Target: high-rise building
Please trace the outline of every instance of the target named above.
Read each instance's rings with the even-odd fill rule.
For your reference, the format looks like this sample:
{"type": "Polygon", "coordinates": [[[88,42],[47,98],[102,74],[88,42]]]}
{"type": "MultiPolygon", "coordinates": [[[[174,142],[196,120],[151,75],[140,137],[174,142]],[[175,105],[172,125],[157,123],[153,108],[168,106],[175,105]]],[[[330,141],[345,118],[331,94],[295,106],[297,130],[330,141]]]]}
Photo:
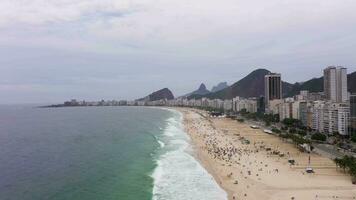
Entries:
{"type": "Polygon", "coordinates": [[[311,124],[311,128],[320,132],[323,132],[324,128],[324,122],[323,124],[324,118],[324,112],[323,114],[325,104],[324,103],[323,101],[314,101],[312,106],[311,109],[312,117],[311,124]]]}
{"type": "Polygon", "coordinates": [[[341,135],[348,135],[349,133],[348,129],[349,125],[350,113],[350,108],[348,103],[334,103],[322,101],[315,101],[311,107],[312,115],[312,124],[311,128],[320,132],[327,134],[332,134],[337,133],[341,135]]]}
{"type": "Polygon", "coordinates": [[[307,127],[308,125],[308,102],[304,101],[300,103],[299,110],[300,115],[299,118],[302,124],[307,127]]]}
{"type": "Polygon", "coordinates": [[[343,67],[337,67],[331,66],[324,69],[324,92],[326,99],[331,101],[334,102],[345,102],[348,100],[347,89],[347,69],[343,67]]]}
{"type": "Polygon", "coordinates": [[[270,73],[270,74],[265,75],[265,97],[266,101],[268,101],[276,99],[282,99],[282,85],[281,74],[274,73],[270,73]]]}
{"type": "Polygon", "coordinates": [[[265,75],[265,101],[266,111],[269,112],[270,112],[271,108],[270,107],[270,102],[274,100],[281,100],[282,98],[282,85],[281,74],[274,73],[270,73],[270,74],[265,75]]]}
{"type": "Polygon", "coordinates": [[[338,115],[337,120],[338,118],[337,126],[337,130],[339,134],[344,135],[349,135],[349,131],[348,130],[349,126],[350,114],[350,108],[348,104],[340,104],[336,107],[338,107],[337,112],[338,110],[338,115]]]}
{"type": "Polygon", "coordinates": [[[238,112],[244,109],[246,111],[252,113],[254,113],[258,111],[258,100],[254,98],[247,99],[241,98],[237,96],[238,97],[233,98],[232,103],[232,107],[233,111],[238,112]]]}
{"type": "Polygon", "coordinates": [[[356,94],[351,94],[350,97],[350,129],[351,127],[350,131],[350,134],[356,134],[356,94]]]}
{"type": "Polygon", "coordinates": [[[299,118],[303,125],[303,126],[312,128],[313,126],[313,103],[311,102],[305,101],[301,101],[299,105],[299,118]]]}
{"type": "Polygon", "coordinates": [[[265,111],[265,100],[264,96],[260,96],[260,98],[256,101],[258,102],[257,107],[257,112],[262,113],[266,112],[265,111]]]}

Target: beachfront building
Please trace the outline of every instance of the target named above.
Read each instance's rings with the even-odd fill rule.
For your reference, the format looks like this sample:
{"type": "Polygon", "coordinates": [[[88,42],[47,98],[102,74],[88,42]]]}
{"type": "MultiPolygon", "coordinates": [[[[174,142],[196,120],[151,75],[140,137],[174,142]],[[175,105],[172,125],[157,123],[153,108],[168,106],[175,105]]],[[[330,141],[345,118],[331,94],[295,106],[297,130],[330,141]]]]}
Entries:
{"type": "MultiPolygon", "coordinates": [[[[144,104],[142,105],[148,106],[166,106],[168,101],[167,99],[163,99],[159,100],[153,101],[148,101],[144,102],[144,104]]],[[[138,105],[141,106],[142,104],[142,101],[138,101],[138,105]]]]}
{"type": "Polygon", "coordinates": [[[267,106],[266,107],[266,113],[269,114],[280,114],[282,112],[281,108],[281,104],[283,104],[283,99],[275,99],[273,100],[269,100],[269,102],[267,106]]]}
{"type": "Polygon", "coordinates": [[[326,99],[331,101],[334,102],[344,102],[348,101],[347,90],[347,69],[343,67],[337,67],[331,66],[324,69],[324,91],[326,99]]]}
{"type": "Polygon", "coordinates": [[[286,118],[300,119],[300,112],[299,108],[300,104],[300,101],[296,101],[292,98],[287,98],[283,100],[285,101],[284,102],[279,104],[279,112],[280,120],[282,120],[286,118]]]}
{"type": "Polygon", "coordinates": [[[127,106],[134,106],[136,102],[137,101],[134,101],[130,100],[132,101],[127,101],[127,106]]]}
{"type": "Polygon", "coordinates": [[[338,109],[338,125],[337,123],[338,128],[338,132],[339,134],[344,136],[349,135],[349,129],[350,111],[350,106],[347,104],[339,104],[337,105],[338,109]]]}
{"type": "Polygon", "coordinates": [[[324,101],[315,101],[310,108],[310,112],[312,113],[312,122],[310,127],[314,130],[321,132],[324,130],[323,118],[324,114],[323,115],[325,103],[324,101]]]}
{"type": "Polygon", "coordinates": [[[338,125],[337,127],[338,119],[338,109],[337,109],[335,104],[326,104],[324,105],[323,118],[323,130],[321,130],[321,132],[328,133],[332,134],[338,131],[338,125]]]}
{"type": "Polygon", "coordinates": [[[243,98],[236,96],[238,97],[233,98],[232,103],[232,107],[233,111],[238,112],[244,109],[246,110],[246,112],[254,113],[257,112],[257,103],[258,103],[256,99],[252,98],[248,99],[243,98]]]}
{"type": "Polygon", "coordinates": [[[352,135],[356,134],[356,94],[351,94],[350,97],[350,135],[352,135]]]}
{"type": "Polygon", "coordinates": [[[209,106],[207,107],[220,110],[222,110],[224,109],[224,101],[220,99],[214,99],[212,100],[208,100],[208,102],[209,106]]]}
{"type": "Polygon", "coordinates": [[[176,99],[168,100],[169,106],[176,106],[180,107],[183,106],[183,98],[178,98],[176,99]]]}
{"type": "Polygon", "coordinates": [[[257,100],[257,112],[260,113],[265,113],[265,102],[264,98],[265,100],[264,96],[260,96],[257,100]]]}
{"type": "Polygon", "coordinates": [[[231,111],[233,106],[232,104],[232,100],[224,100],[223,110],[224,109],[226,111],[231,111]]]}
{"type": "Polygon", "coordinates": [[[271,101],[280,100],[282,100],[282,85],[281,74],[275,73],[271,73],[266,75],[265,76],[265,81],[264,79],[265,87],[265,97],[266,113],[273,113],[273,109],[272,106],[275,106],[276,102],[273,102],[271,101]],[[274,105],[271,105],[271,102],[273,103],[272,104],[274,105]]]}
{"type": "Polygon", "coordinates": [[[304,101],[300,103],[299,108],[300,118],[299,118],[302,124],[307,127],[308,123],[308,112],[309,108],[308,107],[308,102],[306,101],[304,101]]]}
{"type": "Polygon", "coordinates": [[[291,115],[292,115],[291,112],[290,105],[292,104],[288,103],[284,102],[285,103],[282,103],[278,106],[280,106],[280,114],[279,112],[280,119],[281,121],[287,118],[292,118],[291,115]]]}
{"type": "Polygon", "coordinates": [[[306,101],[301,101],[299,104],[299,119],[303,125],[303,126],[308,127],[312,127],[312,120],[313,116],[312,109],[312,104],[310,102],[306,101]]]}
{"type": "Polygon", "coordinates": [[[349,114],[350,109],[348,105],[346,104],[336,103],[332,103],[328,102],[324,105],[323,118],[323,131],[320,131],[325,133],[332,134],[337,132],[341,135],[348,135],[348,130],[349,118],[350,112],[349,114]]]}
{"type": "Polygon", "coordinates": [[[202,107],[206,108],[209,107],[209,99],[205,98],[203,98],[201,99],[202,103],[202,107]]]}
{"type": "Polygon", "coordinates": [[[294,101],[292,104],[292,118],[296,119],[300,119],[300,114],[299,110],[300,111],[299,109],[300,105],[300,101],[294,101]]]}
{"type": "Polygon", "coordinates": [[[184,106],[191,107],[202,107],[202,100],[200,99],[192,99],[188,100],[185,100],[184,102],[184,106]]]}
{"type": "Polygon", "coordinates": [[[119,102],[119,106],[126,106],[127,105],[127,101],[125,100],[120,100],[119,102]]]}
{"type": "Polygon", "coordinates": [[[350,108],[348,104],[344,103],[336,103],[321,101],[315,101],[311,107],[312,117],[312,124],[311,129],[327,134],[332,134],[337,133],[341,135],[348,135],[348,130],[350,115],[350,108]]]}
{"type": "Polygon", "coordinates": [[[237,96],[236,97],[232,99],[233,105],[233,111],[238,112],[241,110],[239,104],[239,102],[243,99],[241,97],[237,96]]]}
{"type": "Polygon", "coordinates": [[[145,106],[146,105],[146,101],[142,100],[144,101],[137,101],[136,104],[138,106],[145,106]]]}

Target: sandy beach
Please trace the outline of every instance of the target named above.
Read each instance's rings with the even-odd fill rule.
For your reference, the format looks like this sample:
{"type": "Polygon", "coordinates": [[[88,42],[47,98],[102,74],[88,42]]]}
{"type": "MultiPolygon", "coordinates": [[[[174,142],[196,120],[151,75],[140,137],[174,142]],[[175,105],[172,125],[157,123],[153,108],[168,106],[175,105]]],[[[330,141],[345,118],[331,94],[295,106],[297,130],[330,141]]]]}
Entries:
{"type": "Polygon", "coordinates": [[[184,114],[184,125],[186,132],[190,135],[197,157],[202,164],[228,194],[229,199],[248,200],[255,200],[259,199],[264,200],[280,200],[293,199],[297,200],[334,199],[356,199],[356,186],[352,185],[350,176],[343,173],[342,170],[336,168],[332,160],[313,153],[310,154],[311,164],[315,172],[314,174],[306,174],[304,169],[308,166],[309,154],[300,152],[294,145],[287,142],[278,137],[264,133],[261,129],[251,129],[248,123],[241,123],[234,120],[223,118],[212,118],[208,116],[206,112],[194,109],[178,108],[178,110],[184,114]],[[293,166],[287,161],[291,159],[296,160],[293,166]]]}

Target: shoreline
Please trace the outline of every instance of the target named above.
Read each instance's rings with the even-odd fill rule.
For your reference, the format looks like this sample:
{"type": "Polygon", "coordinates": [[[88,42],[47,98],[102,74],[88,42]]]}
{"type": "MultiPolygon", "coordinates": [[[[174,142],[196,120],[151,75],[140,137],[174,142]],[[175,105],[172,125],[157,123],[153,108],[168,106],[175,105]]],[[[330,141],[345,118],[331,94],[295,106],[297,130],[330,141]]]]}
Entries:
{"type": "MultiPolygon", "coordinates": [[[[166,110],[173,113],[173,115],[166,119],[167,124],[165,128],[162,129],[162,135],[156,138],[158,143],[162,142],[166,145],[159,147],[164,150],[157,154],[156,166],[150,175],[153,179],[152,199],[209,199],[211,200],[226,199],[226,192],[216,182],[214,178],[206,169],[195,155],[196,152],[188,134],[185,130],[183,122],[184,117],[183,113],[175,109],[159,107],[158,109],[166,110]]],[[[156,109],[157,107],[152,107],[156,109]]]]}
{"type": "Polygon", "coordinates": [[[228,200],[241,199],[251,200],[258,199],[301,199],[305,200],[310,199],[331,199],[336,196],[339,199],[351,199],[356,198],[356,187],[352,185],[350,177],[338,170],[332,160],[313,153],[311,155],[311,165],[315,170],[315,174],[309,174],[305,173],[305,168],[308,164],[308,154],[300,152],[297,148],[275,136],[264,133],[262,130],[251,129],[247,124],[223,118],[209,118],[205,111],[186,108],[170,108],[183,113],[183,125],[186,133],[190,137],[195,156],[202,165],[214,178],[216,182],[227,194],[228,200]],[[270,151],[266,151],[266,147],[270,148],[279,152],[283,152],[283,157],[272,155],[270,151]],[[289,165],[287,160],[292,158],[296,161],[296,165],[289,165]]]}

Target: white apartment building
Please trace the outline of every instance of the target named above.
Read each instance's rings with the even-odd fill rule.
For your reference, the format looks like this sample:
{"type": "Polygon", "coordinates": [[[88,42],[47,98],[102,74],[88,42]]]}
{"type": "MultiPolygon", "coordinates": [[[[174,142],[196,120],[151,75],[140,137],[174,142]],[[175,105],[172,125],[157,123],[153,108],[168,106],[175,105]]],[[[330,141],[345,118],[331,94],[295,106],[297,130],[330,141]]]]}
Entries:
{"type": "Polygon", "coordinates": [[[331,134],[338,131],[338,109],[336,105],[337,104],[326,104],[325,106],[324,104],[323,119],[323,129],[321,132],[327,133],[331,134]]]}
{"type": "Polygon", "coordinates": [[[257,100],[255,99],[244,99],[240,97],[234,97],[232,101],[232,107],[233,111],[238,112],[242,110],[242,109],[246,109],[247,112],[253,113],[257,112],[257,100]]]}
{"type": "Polygon", "coordinates": [[[225,111],[229,111],[232,110],[233,105],[232,104],[232,100],[224,100],[224,103],[223,108],[225,111]]]}
{"type": "Polygon", "coordinates": [[[348,129],[350,120],[350,109],[349,105],[344,104],[340,104],[338,107],[338,130],[339,134],[344,135],[349,135],[348,129]]]}
{"type": "Polygon", "coordinates": [[[209,107],[209,99],[205,98],[202,98],[201,102],[202,100],[202,107],[209,107]]]}
{"type": "Polygon", "coordinates": [[[312,115],[312,129],[328,134],[332,134],[337,132],[341,135],[348,135],[348,130],[350,115],[350,108],[348,104],[340,103],[336,103],[320,101],[315,101],[311,107],[312,115]]]}
{"type": "Polygon", "coordinates": [[[224,101],[220,99],[215,99],[207,101],[209,102],[209,106],[207,106],[215,109],[224,109],[224,101]]]}
{"type": "Polygon", "coordinates": [[[286,118],[300,119],[299,108],[300,101],[296,101],[293,99],[287,98],[289,99],[285,99],[285,102],[279,104],[279,110],[280,120],[282,120],[286,118]]]}
{"type": "Polygon", "coordinates": [[[324,113],[323,115],[325,105],[323,101],[315,101],[311,107],[310,107],[312,115],[312,124],[311,128],[314,130],[318,130],[319,132],[323,132],[324,128],[323,120],[324,113]]]}
{"type": "Polygon", "coordinates": [[[271,114],[278,114],[282,113],[281,106],[282,103],[284,102],[283,99],[273,99],[275,100],[270,100],[268,106],[268,113],[266,110],[266,113],[271,114]]]}

